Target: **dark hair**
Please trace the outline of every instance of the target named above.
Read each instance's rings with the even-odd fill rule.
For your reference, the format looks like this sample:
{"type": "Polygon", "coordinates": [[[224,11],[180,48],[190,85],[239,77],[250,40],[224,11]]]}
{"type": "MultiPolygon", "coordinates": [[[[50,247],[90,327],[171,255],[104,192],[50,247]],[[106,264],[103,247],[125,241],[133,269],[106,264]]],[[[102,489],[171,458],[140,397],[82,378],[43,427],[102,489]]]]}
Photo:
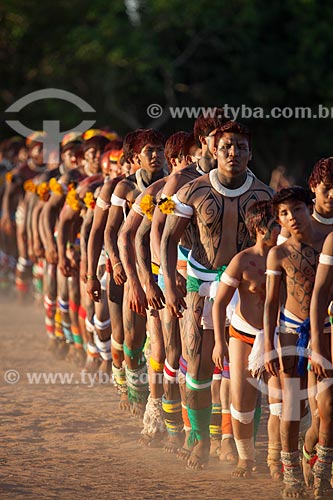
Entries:
{"type": "Polygon", "coordinates": [[[134,153],[133,146],[135,139],[139,133],[140,134],[143,130],[144,129],[142,129],[136,129],[136,130],[128,132],[125,137],[123,143],[123,149],[124,161],[131,163],[133,162],[133,157],[134,153]]]}
{"type": "Polygon", "coordinates": [[[166,141],[165,146],[164,152],[168,165],[171,170],[172,167],[171,158],[176,158],[181,162],[185,155],[185,148],[187,139],[190,134],[184,131],[180,131],[171,135],[166,141]]]}
{"type": "Polygon", "coordinates": [[[82,144],[82,147],[83,155],[88,149],[93,148],[103,153],[104,149],[108,143],[109,141],[106,137],[98,135],[95,136],[87,140],[82,144]]]}
{"type": "Polygon", "coordinates": [[[66,152],[68,150],[72,150],[74,154],[76,153],[79,148],[82,144],[82,142],[78,141],[69,141],[71,142],[67,142],[65,145],[61,147],[61,152],[62,154],[66,152]]]}
{"type": "Polygon", "coordinates": [[[304,203],[309,207],[313,206],[312,195],[310,191],[299,186],[293,186],[295,187],[286,188],[282,189],[275,194],[272,201],[273,206],[274,216],[277,217],[278,213],[279,205],[285,203],[289,201],[299,201],[304,203]]]}
{"type": "Polygon", "coordinates": [[[256,240],[256,231],[260,229],[265,229],[270,221],[274,217],[273,213],[272,200],[261,200],[255,202],[248,207],[245,217],[245,223],[250,235],[253,240],[256,240]]]}
{"type": "Polygon", "coordinates": [[[223,108],[216,108],[207,108],[206,112],[198,117],[195,121],[193,129],[194,135],[195,140],[198,147],[201,147],[200,136],[204,137],[208,136],[210,132],[217,128],[221,127],[227,120],[224,115],[224,111],[223,108]]]}
{"type": "Polygon", "coordinates": [[[185,156],[190,155],[191,149],[191,148],[195,147],[197,150],[198,148],[197,144],[195,140],[194,134],[192,131],[191,133],[187,133],[187,136],[185,140],[184,147],[184,154],[185,156]]]}
{"type": "Polygon", "coordinates": [[[118,150],[122,150],[123,145],[123,141],[119,139],[115,139],[110,141],[109,142],[106,146],[104,150],[104,152],[108,151],[109,150],[114,150],[112,151],[118,150]]]}
{"type": "Polygon", "coordinates": [[[228,122],[218,129],[215,135],[215,142],[214,140],[215,147],[217,147],[220,140],[224,133],[235,133],[243,136],[247,139],[250,151],[252,148],[252,135],[249,129],[244,125],[238,122],[234,121],[228,121],[228,122]]]}
{"type": "Polygon", "coordinates": [[[319,183],[323,182],[324,185],[329,186],[333,186],[333,156],[328,158],[323,158],[318,161],[315,165],[312,171],[308,180],[308,184],[311,189],[314,189],[319,183]]]}
{"type": "Polygon", "coordinates": [[[147,144],[158,145],[162,145],[164,148],[165,140],[163,135],[159,132],[153,129],[145,129],[140,131],[134,139],[133,142],[133,152],[139,154],[142,150],[147,144]]]}

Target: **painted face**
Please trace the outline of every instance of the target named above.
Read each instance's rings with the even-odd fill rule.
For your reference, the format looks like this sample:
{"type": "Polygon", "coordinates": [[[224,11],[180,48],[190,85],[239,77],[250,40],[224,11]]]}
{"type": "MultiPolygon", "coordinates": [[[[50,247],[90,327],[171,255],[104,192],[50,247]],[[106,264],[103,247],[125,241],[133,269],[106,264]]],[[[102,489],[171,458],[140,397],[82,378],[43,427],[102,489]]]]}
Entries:
{"type": "Polygon", "coordinates": [[[226,176],[236,177],[246,171],[248,162],[251,158],[251,154],[247,138],[242,135],[235,133],[228,133],[223,134],[219,142],[215,153],[218,163],[218,170],[226,176]]]}
{"type": "Polygon", "coordinates": [[[205,138],[207,144],[208,150],[208,151],[211,157],[214,157],[215,147],[215,137],[217,130],[218,129],[213,129],[205,138]]]}
{"type": "Polygon", "coordinates": [[[160,145],[146,144],[143,148],[138,156],[140,163],[140,167],[148,171],[152,172],[156,172],[160,171],[163,167],[165,161],[164,150],[163,145],[159,144],[160,145]]]}
{"type": "Polygon", "coordinates": [[[286,201],[279,205],[278,214],[278,219],[282,227],[286,228],[291,234],[295,234],[302,233],[306,229],[310,222],[310,213],[309,209],[305,203],[300,201],[286,201]]]}
{"type": "Polygon", "coordinates": [[[38,145],[38,144],[31,149],[29,155],[36,165],[43,165],[43,149],[42,145],[38,145]]]}
{"type": "Polygon", "coordinates": [[[116,161],[110,160],[110,177],[113,178],[114,178],[121,174],[121,169],[116,161]]]}
{"type": "Polygon", "coordinates": [[[92,147],[87,150],[84,155],[84,158],[86,162],[86,166],[89,171],[94,174],[98,173],[100,170],[99,160],[100,158],[100,151],[92,147]]]}
{"type": "Polygon", "coordinates": [[[64,166],[66,170],[70,170],[77,167],[76,157],[74,151],[70,149],[67,149],[62,155],[62,159],[64,166]]]}
{"type": "Polygon", "coordinates": [[[333,217],[333,184],[327,185],[322,182],[320,182],[316,187],[312,189],[315,195],[316,200],[315,203],[315,207],[318,212],[323,215],[327,215],[329,217],[333,217]]]}

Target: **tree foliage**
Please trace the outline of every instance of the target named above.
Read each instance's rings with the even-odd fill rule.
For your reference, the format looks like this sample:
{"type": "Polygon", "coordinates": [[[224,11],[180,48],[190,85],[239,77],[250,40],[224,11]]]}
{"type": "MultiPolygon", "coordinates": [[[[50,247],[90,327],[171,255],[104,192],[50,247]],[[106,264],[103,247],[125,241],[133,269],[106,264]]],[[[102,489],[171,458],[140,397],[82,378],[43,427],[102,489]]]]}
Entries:
{"type": "MultiPolygon", "coordinates": [[[[19,98],[35,90],[53,87],[70,91],[84,99],[96,110],[97,126],[107,125],[123,134],[135,127],[156,126],[167,134],[177,130],[192,128],[193,119],[172,119],[167,109],[171,106],[203,107],[228,105],[233,106],[263,107],[268,114],[272,107],[291,107],[308,106],[315,111],[319,104],[333,109],[333,71],[331,61],[333,11],[330,2],[311,0],[283,0],[269,4],[261,0],[219,0],[188,2],[177,0],[93,0],[79,0],[51,2],[7,0],[0,6],[1,136],[12,134],[4,122],[6,118],[5,109],[19,98]],[[146,115],[147,105],[158,102],[164,109],[163,115],[154,121],[146,115]]],[[[305,174],[319,157],[332,155],[330,135],[333,131],[332,119],[246,119],[239,116],[239,120],[248,124],[254,132],[254,170],[267,181],[271,168],[283,163],[299,181],[305,181],[305,174]]],[[[72,127],[83,118],[71,104],[51,101],[29,105],[22,115],[31,128],[42,127],[42,119],[61,119],[63,129],[72,127]]]]}

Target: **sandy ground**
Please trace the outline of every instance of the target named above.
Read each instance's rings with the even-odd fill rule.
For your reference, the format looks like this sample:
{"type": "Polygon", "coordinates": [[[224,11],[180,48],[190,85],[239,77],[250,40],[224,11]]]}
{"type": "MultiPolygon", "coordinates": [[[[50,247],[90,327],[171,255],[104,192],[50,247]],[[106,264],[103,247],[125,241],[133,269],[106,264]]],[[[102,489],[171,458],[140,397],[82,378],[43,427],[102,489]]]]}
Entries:
{"type": "Polygon", "coordinates": [[[266,446],[265,417],[261,423],[257,448],[258,470],[251,479],[231,479],[231,467],[212,458],[207,471],[187,471],[182,462],[158,449],[145,448],[138,444],[141,426],[139,421],[120,411],[118,407],[118,397],[113,386],[81,379],[79,370],[66,361],[55,360],[47,350],[47,338],[44,332],[42,308],[34,305],[18,306],[14,300],[2,293],[0,297],[1,341],[0,357],[1,415],[0,437],[1,441],[0,460],[0,499],[45,499],[82,500],[95,498],[109,500],[128,499],[139,500],[153,499],[194,500],[199,499],[248,500],[271,499],[280,498],[282,483],[271,481],[265,464],[266,446]],[[55,383],[47,383],[43,379],[39,383],[28,381],[32,374],[48,373],[69,374],[67,384],[58,379],[55,383]]]}

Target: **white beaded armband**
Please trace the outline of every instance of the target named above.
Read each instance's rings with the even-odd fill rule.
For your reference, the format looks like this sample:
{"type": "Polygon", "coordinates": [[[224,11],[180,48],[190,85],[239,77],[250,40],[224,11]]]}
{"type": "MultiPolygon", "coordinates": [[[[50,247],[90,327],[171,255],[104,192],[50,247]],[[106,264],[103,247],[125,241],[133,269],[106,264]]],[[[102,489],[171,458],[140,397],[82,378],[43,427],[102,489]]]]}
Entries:
{"type": "Polygon", "coordinates": [[[175,205],[174,211],[174,215],[185,218],[191,218],[193,214],[193,208],[190,206],[179,201],[177,195],[173,195],[171,198],[175,205]]]}
{"type": "Polygon", "coordinates": [[[114,194],[112,194],[111,199],[111,204],[117,206],[124,208],[126,207],[126,199],[121,198],[114,194]]]}
{"type": "Polygon", "coordinates": [[[319,257],[319,263],[322,264],[326,265],[333,266],[333,256],[321,253],[319,257]]]}
{"type": "Polygon", "coordinates": [[[232,277],[225,272],[224,272],[221,277],[221,279],[220,281],[231,287],[238,288],[240,281],[235,278],[232,277]]]}
{"type": "Polygon", "coordinates": [[[132,206],[133,211],[137,213],[138,214],[143,217],[144,215],[143,211],[142,210],[140,205],[135,202],[132,206]]]}
{"type": "Polygon", "coordinates": [[[98,197],[96,201],[96,205],[104,211],[110,208],[111,204],[106,202],[99,196],[98,197]]]}
{"type": "Polygon", "coordinates": [[[265,274],[268,275],[273,275],[277,276],[282,275],[282,271],[274,270],[266,269],[266,270],[265,274]]]}

